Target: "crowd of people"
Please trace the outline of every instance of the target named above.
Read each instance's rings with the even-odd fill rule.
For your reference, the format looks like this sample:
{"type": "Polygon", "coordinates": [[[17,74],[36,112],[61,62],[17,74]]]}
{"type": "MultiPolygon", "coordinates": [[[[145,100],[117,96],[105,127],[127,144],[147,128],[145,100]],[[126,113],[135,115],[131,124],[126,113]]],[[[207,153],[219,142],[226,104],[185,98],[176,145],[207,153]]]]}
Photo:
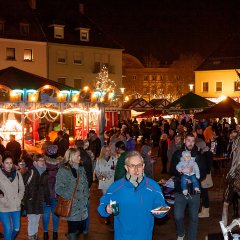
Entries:
{"type": "Polygon", "coordinates": [[[75,240],[82,234],[88,234],[89,228],[90,189],[93,182],[97,182],[98,186],[102,193],[98,209],[99,214],[104,217],[106,224],[112,224],[110,216],[114,214],[114,239],[118,240],[139,239],[146,240],[151,239],[154,225],[154,217],[163,218],[169,209],[162,190],[165,180],[155,181],[153,168],[157,158],[161,160],[163,178],[171,177],[174,182],[174,216],[176,224],[176,235],[178,240],[186,239],[197,240],[198,218],[209,217],[209,205],[208,188],[212,186],[205,180],[211,178],[212,160],[212,155],[221,155],[231,158],[232,154],[232,145],[239,136],[240,128],[232,118],[230,124],[225,119],[213,122],[205,120],[193,123],[190,118],[174,119],[170,121],[161,118],[150,122],[142,120],[139,125],[136,120],[132,121],[126,121],[105,132],[105,140],[103,144],[94,130],[90,130],[86,140],[75,140],[75,147],[69,147],[69,136],[62,131],[58,131],[58,136],[52,143],[48,137],[42,146],[42,154],[30,154],[21,148],[20,144],[11,136],[6,148],[0,143],[1,166],[0,171],[0,218],[3,229],[4,239],[8,240],[16,238],[20,228],[21,217],[25,213],[28,219],[28,239],[38,239],[40,219],[42,215],[43,235],[44,240],[50,239],[49,224],[51,216],[53,225],[52,239],[57,240],[60,216],[56,215],[54,210],[57,205],[57,195],[69,200],[74,194],[70,215],[61,219],[67,221],[68,231],[66,235],[67,239],[75,240]],[[188,207],[189,219],[189,225],[186,232],[184,224],[185,211],[188,207]],[[158,149],[156,152],[158,157],[152,158],[152,148],[158,149]]]}

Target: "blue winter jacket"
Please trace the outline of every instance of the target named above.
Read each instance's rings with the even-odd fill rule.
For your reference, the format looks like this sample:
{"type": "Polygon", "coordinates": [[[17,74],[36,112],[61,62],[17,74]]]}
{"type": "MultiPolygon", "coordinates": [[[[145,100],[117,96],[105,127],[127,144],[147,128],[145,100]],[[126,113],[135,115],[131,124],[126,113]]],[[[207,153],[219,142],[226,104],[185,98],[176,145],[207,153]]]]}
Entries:
{"type": "Polygon", "coordinates": [[[149,178],[145,177],[144,178],[138,187],[136,189],[125,177],[113,183],[109,188],[105,195],[101,196],[100,203],[98,209],[99,214],[103,217],[108,217],[109,215],[106,211],[106,207],[110,202],[110,200],[115,201],[119,204],[119,215],[114,217],[114,239],[117,240],[152,240],[152,235],[154,224],[154,216],[160,218],[164,217],[166,214],[155,215],[151,213],[151,210],[157,207],[162,206],[167,206],[159,186],[155,181],[149,178]]]}

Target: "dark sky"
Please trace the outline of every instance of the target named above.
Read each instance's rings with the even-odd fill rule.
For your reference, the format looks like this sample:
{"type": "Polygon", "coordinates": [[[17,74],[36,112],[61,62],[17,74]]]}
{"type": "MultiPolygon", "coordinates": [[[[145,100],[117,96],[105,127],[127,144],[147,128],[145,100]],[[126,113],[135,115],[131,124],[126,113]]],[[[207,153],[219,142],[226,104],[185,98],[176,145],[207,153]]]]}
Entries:
{"type": "Polygon", "coordinates": [[[122,45],[128,53],[132,54],[141,59],[145,56],[151,53],[161,61],[170,61],[178,58],[179,54],[195,53],[199,53],[204,57],[210,54],[228,35],[240,32],[240,0],[159,0],[89,0],[85,2],[85,12],[101,27],[122,45]]]}

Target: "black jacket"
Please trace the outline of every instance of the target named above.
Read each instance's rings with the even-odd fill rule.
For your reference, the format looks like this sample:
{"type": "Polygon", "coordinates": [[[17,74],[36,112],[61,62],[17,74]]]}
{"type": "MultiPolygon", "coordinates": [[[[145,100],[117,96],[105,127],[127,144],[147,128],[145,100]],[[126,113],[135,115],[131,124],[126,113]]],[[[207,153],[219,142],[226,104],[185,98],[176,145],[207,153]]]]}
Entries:
{"type": "Polygon", "coordinates": [[[43,212],[43,205],[45,201],[49,206],[50,204],[50,194],[48,184],[48,176],[47,171],[46,171],[40,175],[35,167],[33,166],[32,170],[30,168],[23,176],[23,178],[25,186],[25,192],[23,200],[24,202],[24,206],[27,212],[27,214],[42,214],[43,212]],[[31,179],[31,180],[27,186],[26,185],[30,176],[31,176],[31,171],[33,170],[33,175],[31,179]]]}
{"type": "Polygon", "coordinates": [[[88,187],[90,188],[92,184],[93,180],[93,169],[91,157],[89,155],[83,148],[79,148],[80,152],[81,160],[83,166],[85,170],[88,182],[88,187]]]}
{"type": "MultiPolygon", "coordinates": [[[[176,151],[173,155],[170,167],[170,174],[173,176],[175,176],[174,188],[176,193],[182,193],[181,185],[180,182],[181,174],[177,171],[176,167],[179,162],[182,155],[182,153],[185,149],[185,145],[182,149],[176,151]]],[[[203,154],[200,153],[195,145],[191,152],[191,156],[194,157],[195,157],[195,161],[198,165],[200,172],[200,181],[202,180],[205,179],[207,172],[207,168],[206,159],[203,154]]],[[[189,193],[192,194],[193,194],[193,188],[191,183],[189,186],[189,193]]],[[[200,184],[200,182],[199,181],[199,186],[200,184]]]]}

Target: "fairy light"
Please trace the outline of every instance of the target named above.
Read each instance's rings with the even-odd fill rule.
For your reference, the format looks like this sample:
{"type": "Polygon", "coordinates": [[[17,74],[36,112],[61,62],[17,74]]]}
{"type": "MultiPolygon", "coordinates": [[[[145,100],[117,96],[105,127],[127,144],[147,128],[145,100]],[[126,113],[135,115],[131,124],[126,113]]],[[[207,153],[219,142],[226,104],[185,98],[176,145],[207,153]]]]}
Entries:
{"type": "Polygon", "coordinates": [[[116,83],[112,80],[109,78],[108,71],[107,67],[104,64],[101,69],[96,78],[96,92],[100,93],[99,94],[98,97],[102,103],[104,100],[103,96],[107,93],[110,94],[110,93],[114,93],[115,87],[116,87],[116,83]]]}

